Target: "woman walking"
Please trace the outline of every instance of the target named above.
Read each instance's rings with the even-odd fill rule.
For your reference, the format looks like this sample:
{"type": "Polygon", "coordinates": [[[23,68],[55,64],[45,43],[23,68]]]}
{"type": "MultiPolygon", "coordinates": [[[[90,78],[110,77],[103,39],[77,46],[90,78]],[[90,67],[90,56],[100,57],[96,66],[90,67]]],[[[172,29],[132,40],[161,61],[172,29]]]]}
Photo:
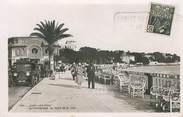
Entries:
{"type": "Polygon", "coordinates": [[[84,72],[83,68],[80,62],[76,68],[77,75],[76,78],[76,83],[78,84],[78,88],[81,88],[82,83],[84,80],[83,75],[85,74],[83,74],[84,72]]]}

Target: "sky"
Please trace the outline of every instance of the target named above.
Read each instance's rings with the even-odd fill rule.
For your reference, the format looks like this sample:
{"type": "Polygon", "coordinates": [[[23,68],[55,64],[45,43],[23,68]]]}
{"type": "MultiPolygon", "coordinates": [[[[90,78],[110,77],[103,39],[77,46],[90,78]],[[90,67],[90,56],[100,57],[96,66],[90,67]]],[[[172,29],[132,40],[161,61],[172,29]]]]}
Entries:
{"type": "Polygon", "coordinates": [[[3,26],[1,38],[2,37],[6,39],[10,37],[23,36],[29,36],[33,29],[39,21],[50,20],[55,20],[61,23],[65,23],[65,27],[69,28],[68,32],[74,36],[72,38],[64,39],[65,40],[76,40],[78,48],[84,46],[88,46],[106,50],[121,50],[137,52],[153,52],[158,51],[163,52],[180,54],[180,34],[183,32],[181,26],[179,26],[183,24],[183,18],[177,15],[181,13],[178,6],[175,13],[172,26],[171,35],[169,36],[159,34],[147,33],[145,30],[147,25],[148,15],[150,3],[144,2],[146,3],[130,4],[100,4],[63,4],[59,3],[57,4],[53,3],[35,2],[24,2],[20,1],[16,3],[10,0],[5,8],[7,10],[0,12],[4,12],[2,16],[5,23],[1,25],[1,30],[3,26]],[[126,16],[129,20],[124,19],[126,16]],[[114,15],[119,12],[121,14],[114,15]]]}

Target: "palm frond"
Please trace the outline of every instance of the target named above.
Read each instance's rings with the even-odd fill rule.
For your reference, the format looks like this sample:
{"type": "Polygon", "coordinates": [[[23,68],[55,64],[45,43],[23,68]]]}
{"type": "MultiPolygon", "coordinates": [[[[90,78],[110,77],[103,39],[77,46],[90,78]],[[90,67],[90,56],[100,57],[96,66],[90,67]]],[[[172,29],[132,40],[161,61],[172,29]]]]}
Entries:
{"type": "Polygon", "coordinates": [[[43,25],[39,24],[36,24],[38,28],[43,29],[44,28],[43,25]]]}
{"type": "Polygon", "coordinates": [[[42,21],[40,21],[40,24],[36,24],[36,27],[34,29],[35,32],[31,33],[30,37],[31,36],[36,36],[42,38],[43,38],[49,43],[47,44],[52,44],[59,40],[65,38],[73,36],[69,34],[63,34],[70,29],[66,28],[63,28],[64,24],[64,23],[59,24],[59,23],[54,20],[52,21],[45,20],[44,22],[42,21]]]}
{"type": "Polygon", "coordinates": [[[43,26],[41,27],[45,27],[45,25],[43,21],[40,21],[40,24],[43,26]]]}
{"type": "Polygon", "coordinates": [[[62,34],[69,30],[68,28],[65,28],[61,30],[60,29],[59,34],[62,34]]]}
{"type": "Polygon", "coordinates": [[[40,33],[34,32],[29,35],[31,36],[39,37],[45,39],[44,35],[43,35],[40,33]]]}
{"type": "Polygon", "coordinates": [[[64,25],[64,23],[63,23],[59,25],[58,26],[56,29],[57,32],[59,32],[62,28],[64,25]]]}
{"type": "Polygon", "coordinates": [[[35,29],[34,27],[34,30],[42,33],[43,34],[44,34],[44,30],[40,28],[36,27],[35,29]]]}
{"type": "Polygon", "coordinates": [[[61,34],[63,35],[59,35],[57,38],[58,40],[61,39],[69,37],[74,37],[70,34],[61,34]]]}

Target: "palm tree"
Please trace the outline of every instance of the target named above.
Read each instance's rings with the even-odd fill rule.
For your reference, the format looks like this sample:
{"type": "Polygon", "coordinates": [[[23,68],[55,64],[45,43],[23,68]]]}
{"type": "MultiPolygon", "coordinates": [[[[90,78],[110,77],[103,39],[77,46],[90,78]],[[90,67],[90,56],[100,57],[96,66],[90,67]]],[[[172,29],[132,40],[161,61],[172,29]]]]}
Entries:
{"type": "MultiPolygon", "coordinates": [[[[36,24],[37,27],[34,28],[34,32],[35,30],[36,32],[31,33],[30,36],[34,36],[45,39],[47,41],[48,45],[49,59],[50,63],[53,59],[54,53],[54,47],[55,43],[64,38],[71,37],[73,36],[70,34],[66,34],[64,33],[70,29],[66,28],[63,28],[64,24],[65,23],[60,24],[57,22],[56,24],[55,20],[51,21],[44,20],[46,21],[42,22],[44,21],[40,21],[40,24],[36,24]]],[[[53,70],[54,70],[53,64],[50,64],[50,69],[53,70]]]]}

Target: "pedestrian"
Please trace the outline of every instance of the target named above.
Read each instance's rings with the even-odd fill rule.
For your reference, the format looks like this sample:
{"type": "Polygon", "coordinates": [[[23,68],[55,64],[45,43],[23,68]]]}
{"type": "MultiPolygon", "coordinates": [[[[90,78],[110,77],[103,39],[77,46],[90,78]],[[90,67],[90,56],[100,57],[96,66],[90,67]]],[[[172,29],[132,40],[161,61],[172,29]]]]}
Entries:
{"type": "Polygon", "coordinates": [[[94,90],[95,86],[95,68],[92,62],[91,61],[87,68],[87,72],[88,82],[88,88],[90,88],[90,84],[92,83],[92,87],[94,90]]]}
{"type": "Polygon", "coordinates": [[[64,64],[62,63],[60,67],[61,72],[63,73],[65,68],[64,64]]]}
{"type": "Polygon", "coordinates": [[[86,63],[83,63],[83,70],[84,78],[86,81],[87,77],[87,67],[86,63]]]}
{"type": "Polygon", "coordinates": [[[82,83],[84,80],[84,70],[82,65],[81,64],[80,62],[76,68],[77,75],[76,76],[76,83],[78,84],[78,88],[81,88],[82,83]]]}
{"type": "Polygon", "coordinates": [[[71,72],[73,79],[74,81],[75,79],[77,74],[76,69],[76,64],[74,62],[71,67],[71,72]]]}

